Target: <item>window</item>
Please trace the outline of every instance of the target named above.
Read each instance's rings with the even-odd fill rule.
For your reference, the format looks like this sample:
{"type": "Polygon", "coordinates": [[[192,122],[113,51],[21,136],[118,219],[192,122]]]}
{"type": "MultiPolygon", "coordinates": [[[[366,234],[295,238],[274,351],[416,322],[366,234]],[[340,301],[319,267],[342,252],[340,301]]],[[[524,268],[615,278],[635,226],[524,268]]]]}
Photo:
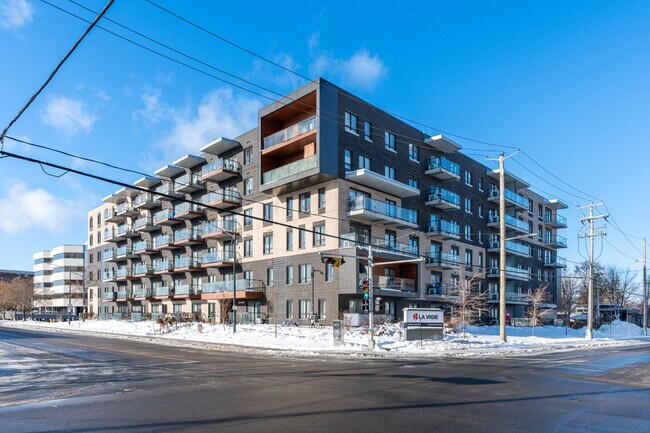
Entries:
{"type": "Polygon", "coordinates": [[[465,266],[467,269],[471,269],[472,267],[472,251],[468,249],[466,249],[465,252],[465,266]]]}
{"type": "Polygon", "coordinates": [[[253,178],[251,177],[244,179],[244,195],[251,195],[253,192],[253,178]]]}
{"type": "Polygon", "coordinates": [[[471,214],[472,212],[472,207],[473,204],[471,199],[466,197],[464,200],[465,208],[465,212],[471,214]]]}
{"type": "Polygon", "coordinates": [[[292,196],[286,198],[286,214],[287,218],[291,218],[293,217],[294,205],[294,200],[292,196]]]}
{"type": "Polygon", "coordinates": [[[93,228],[93,219],[91,216],[89,219],[89,230],[92,230],[93,228]]]}
{"type": "Polygon", "coordinates": [[[263,240],[263,254],[272,254],[273,252],[273,235],[271,234],[267,234],[269,235],[264,235],[263,240]]]}
{"type": "Polygon", "coordinates": [[[173,313],[182,313],[182,308],[183,304],[174,304],[173,307],[173,313]]]}
{"type": "Polygon", "coordinates": [[[306,247],[306,232],[303,225],[299,229],[299,249],[305,249],[306,247]]]}
{"type": "Polygon", "coordinates": [[[409,159],[413,161],[419,162],[419,147],[413,144],[409,143],[409,159]]]}
{"type": "Polygon", "coordinates": [[[310,213],[311,211],[311,196],[310,192],[306,192],[299,195],[299,211],[302,213],[310,213]]]}
{"type": "Polygon", "coordinates": [[[266,282],[267,286],[273,286],[274,276],[274,269],[271,267],[270,267],[266,269],[266,277],[267,281],[266,282]]]}
{"type": "Polygon", "coordinates": [[[286,303],[286,318],[289,319],[293,319],[293,301],[291,300],[287,300],[286,303]]]}
{"type": "Polygon", "coordinates": [[[91,254],[89,254],[89,263],[92,264],[93,262],[93,255],[91,254]]]}
{"type": "Polygon", "coordinates": [[[265,203],[267,204],[263,204],[263,211],[264,219],[267,221],[273,221],[273,207],[272,203],[265,203]]]}
{"type": "Polygon", "coordinates": [[[312,274],[311,265],[309,264],[300,264],[299,267],[299,283],[302,284],[306,284],[311,282],[311,272],[312,274]]]}
{"type": "Polygon", "coordinates": [[[538,218],[541,222],[543,219],[543,206],[544,205],[540,204],[538,206],[538,218]]]}
{"type": "Polygon", "coordinates": [[[390,179],[395,179],[395,168],[387,165],[385,167],[385,172],[384,176],[390,179]]]}
{"type": "Polygon", "coordinates": [[[359,169],[366,169],[370,170],[371,168],[371,161],[368,157],[361,155],[360,154],[358,159],[359,161],[359,169]]]}
{"type": "Polygon", "coordinates": [[[528,221],[528,230],[529,234],[533,234],[534,226],[533,222],[532,221],[528,221]]]}
{"type": "Polygon", "coordinates": [[[465,239],[467,240],[471,240],[471,226],[467,225],[465,225],[465,239]]]}
{"type": "Polygon", "coordinates": [[[286,242],[286,250],[288,251],[292,251],[293,249],[293,230],[289,230],[287,231],[286,242]]]}
{"type": "Polygon", "coordinates": [[[386,131],[385,134],[385,148],[392,151],[395,151],[395,135],[391,133],[386,131]]]}
{"type": "Polygon", "coordinates": [[[371,138],[372,132],[372,126],[371,122],[367,121],[364,121],[364,136],[365,140],[370,141],[372,141],[372,136],[371,138]]]}
{"type": "Polygon", "coordinates": [[[253,160],[253,156],[252,147],[247,147],[249,148],[244,149],[244,165],[246,165],[251,164],[253,160]]]}
{"type": "Polygon", "coordinates": [[[318,302],[318,317],[321,319],[325,319],[326,317],[326,300],[323,299],[319,299],[318,302]]]}
{"type": "Polygon", "coordinates": [[[253,280],[253,271],[251,270],[245,270],[243,276],[244,274],[244,280],[249,280],[247,281],[253,280]]]}
{"type": "Polygon", "coordinates": [[[478,190],[482,192],[484,191],[484,181],[482,177],[479,177],[478,182],[478,190]]]}
{"type": "Polygon", "coordinates": [[[528,210],[529,216],[533,216],[534,210],[534,204],[533,200],[529,198],[528,201],[528,210]]]}
{"type": "Polygon", "coordinates": [[[478,265],[479,269],[482,269],[484,265],[484,257],[483,252],[479,252],[478,255],[478,265]]]}
{"type": "Polygon", "coordinates": [[[480,218],[483,218],[483,204],[479,204],[477,208],[477,213],[480,218]]]}
{"type": "Polygon", "coordinates": [[[244,257],[251,257],[252,255],[252,239],[250,238],[244,240],[244,257]]]}
{"type": "Polygon", "coordinates": [[[311,314],[311,301],[309,300],[300,300],[299,303],[299,318],[302,319],[308,319],[311,314]]]}
{"type": "Polygon", "coordinates": [[[252,226],[253,219],[252,218],[253,209],[251,208],[249,208],[244,210],[244,227],[248,227],[252,226]]]}
{"type": "Polygon", "coordinates": [[[294,274],[293,271],[293,266],[287,266],[286,269],[286,284],[289,285],[293,285],[294,274]]]}
{"type": "Polygon", "coordinates": [[[349,149],[345,149],[344,152],[344,168],[347,172],[348,171],[352,170],[352,153],[349,149]]]}
{"type": "Polygon", "coordinates": [[[97,213],[96,218],[96,224],[98,228],[100,227],[101,223],[101,214],[99,213],[97,213]]]}
{"type": "Polygon", "coordinates": [[[330,263],[326,263],[325,266],[325,281],[328,282],[332,282],[334,277],[333,274],[333,265],[330,263]]]}
{"type": "Polygon", "coordinates": [[[419,178],[409,177],[409,183],[408,183],[411,187],[419,189],[419,178]]]}
{"type": "Polygon", "coordinates": [[[538,239],[541,243],[543,240],[543,227],[540,223],[538,226],[538,239]]]}
{"type": "Polygon", "coordinates": [[[473,176],[472,172],[466,171],[465,170],[464,175],[465,184],[469,186],[473,186],[473,176]]]}
{"type": "Polygon", "coordinates": [[[483,235],[483,230],[480,229],[477,231],[478,243],[483,244],[484,240],[483,239],[484,233],[483,235]]]}
{"type": "Polygon", "coordinates": [[[325,209],[326,205],[326,189],[324,188],[319,188],[318,193],[318,208],[321,209],[325,209]]]}
{"type": "Polygon", "coordinates": [[[415,254],[419,254],[419,238],[416,236],[410,236],[409,239],[409,245],[411,252],[415,254]]]}
{"type": "Polygon", "coordinates": [[[385,200],[386,214],[393,217],[397,216],[396,215],[396,201],[388,199],[385,200]]]}
{"type": "Polygon", "coordinates": [[[92,233],[89,237],[89,246],[93,247],[91,246],[93,246],[93,238],[92,233]]]}
{"type": "Polygon", "coordinates": [[[345,114],[345,130],[352,133],[357,134],[358,134],[357,126],[358,120],[358,116],[357,116],[346,111],[345,114]]]}
{"type": "Polygon", "coordinates": [[[324,246],[325,244],[325,224],[317,224],[319,225],[314,225],[313,230],[314,230],[313,237],[313,246],[324,246]]]}

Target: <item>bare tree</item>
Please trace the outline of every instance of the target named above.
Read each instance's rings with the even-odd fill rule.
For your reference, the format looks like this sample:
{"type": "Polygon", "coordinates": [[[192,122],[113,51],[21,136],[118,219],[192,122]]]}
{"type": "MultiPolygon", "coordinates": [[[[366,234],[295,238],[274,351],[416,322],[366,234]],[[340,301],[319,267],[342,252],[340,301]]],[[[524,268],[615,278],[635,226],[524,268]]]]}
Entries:
{"type": "Polygon", "coordinates": [[[532,335],[534,336],[535,327],[539,324],[542,312],[542,305],[547,302],[547,285],[541,285],[533,290],[529,297],[530,305],[527,311],[527,316],[531,322],[532,326],[532,335]]]}
{"type": "Polygon", "coordinates": [[[14,280],[6,282],[0,283],[0,303],[2,304],[3,314],[5,309],[12,309],[22,311],[23,315],[23,320],[25,320],[27,312],[32,310],[34,299],[34,291],[33,278],[15,278],[14,280]]]}
{"type": "Polygon", "coordinates": [[[631,307],[634,302],[634,298],[639,295],[640,284],[635,279],[634,275],[629,268],[624,269],[613,266],[607,268],[603,284],[603,296],[608,303],[612,305],[615,318],[619,320],[624,309],[631,307]]]}
{"type": "MultiPolygon", "coordinates": [[[[588,304],[589,271],[589,262],[585,260],[584,262],[575,266],[573,274],[578,285],[578,296],[576,300],[576,306],[587,308],[588,304]]],[[[604,287],[603,286],[605,274],[605,269],[602,264],[594,261],[593,271],[594,269],[594,288],[604,287]]],[[[594,299],[598,296],[597,290],[595,288],[594,299]]]]}
{"type": "Polygon", "coordinates": [[[11,292],[10,283],[7,281],[0,281],[0,319],[5,319],[5,311],[12,308],[11,297],[11,292]]]}
{"type": "Polygon", "coordinates": [[[220,319],[220,323],[223,324],[229,323],[228,313],[232,310],[233,303],[233,299],[231,298],[225,298],[227,299],[223,299],[219,300],[220,319]]]}
{"type": "Polygon", "coordinates": [[[564,317],[565,328],[567,327],[573,312],[576,306],[580,289],[580,285],[575,274],[566,274],[561,280],[559,309],[563,313],[564,317]]]}
{"type": "Polygon", "coordinates": [[[465,338],[467,326],[474,324],[478,321],[482,313],[487,311],[487,293],[478,290],[478,282],[482,278],[482,274],[476,274],[468,279],[464,279],[464,284],[455,288],[453,291],[454,299],[453,303],[452,318],[455,322],[462,325],[463,334],[465,338]]]}

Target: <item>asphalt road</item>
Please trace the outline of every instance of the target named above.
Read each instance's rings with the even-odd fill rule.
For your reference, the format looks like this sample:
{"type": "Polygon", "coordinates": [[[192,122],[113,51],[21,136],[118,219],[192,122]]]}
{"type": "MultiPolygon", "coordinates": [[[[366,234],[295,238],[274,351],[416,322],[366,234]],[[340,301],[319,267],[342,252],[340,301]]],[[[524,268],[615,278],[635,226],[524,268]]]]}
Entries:
{"type": "Polygon", "coordinates": [[[150,344],[138,341],[0,328],[0,432],[157,432],[166,431],[255,432],[650,432],[650,345],[584,350],[523,357],[458,359],[394,360],[364,358],[294,358],[277,355],[248,355],[150,344]]]}

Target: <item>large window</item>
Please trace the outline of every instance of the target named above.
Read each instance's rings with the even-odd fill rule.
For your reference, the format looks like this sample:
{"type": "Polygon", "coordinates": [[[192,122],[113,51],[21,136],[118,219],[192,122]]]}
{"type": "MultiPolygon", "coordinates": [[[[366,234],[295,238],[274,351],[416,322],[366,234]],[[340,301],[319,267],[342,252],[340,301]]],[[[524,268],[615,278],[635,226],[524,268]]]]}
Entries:
{"type": "Polygon", "coordinates": [[[246,165],[251,164],[253,160],[253,156],[252,147],[247,147],[249,148],[244,149],[244,165],[246,165]]]}
{"type": "Polygon", "coordinates": [[[419,161],[419,147],[413,144],[409,143],[409,159],[413,161],[419,161]]]}
{"type": "Polygon", "coordinates": [[[385,133],[385,148],[391,150],[391,151],[395,151],[395,135],[387,131],[385,133]]]}
{"type": "Polygon", "coordinates": [[[263,204],[263,211],[264,219],[267,221],[273,221],[273,207],[272,203],[267,203],[263,204]]]}
{"type": "Polygon", "coordinates": [[[289,229],[286,234],[286,250],[288,251],[292,251],[293,249],[293,230],[291,229],[289,229]]]}
{"type": "Polygon", "coordinates": [[[244,257],[251,257],[252,255],[252,239],[249,238],[244,240],[244,257]]]}
{"type": "Polygon", "coordinates": [[[299,195],[299,211],[302,213],[310,213],[311,211],[311,196],[310,192],[306,192],[299,195]]]}
{"type": "Polygon", "coordinates": [[[251,208],[249,208],[244,210],[244,227],[248,227],[252,226],[252,220],[253,222],[252,215],[253,209],[251,208]]]}
{"type": "Polygon", "coordinates": [[[325,281],[328,282],[332,282],[334,278],[334,276],[333,265],[330,263],[326,263],[325,266],[325,281]]]}
{"type": "Polygon", "coordinates": [[[286,303],[286,318],[289,319],[293,319],[293,301],[291,300],[287,300],[286,303]]]}
{"type": "Polygon", "coordinates": [[[349,132],[351,132],[355,134],[358,134],[358,116],[355,115],[346,111],[345,114],[345,130],[349,132]]]}
{"type": "Polygon", "coordinates": [[[244,195],[251,195],[253,192],[253,178],[251,177],[244,179],[244,195]]]}
{"type": "Polygon", "coordinates": [[[326,190],[324,187],[318,189],[318,209],[325,209],[326,205],[326,190]]]}
{"type": "Polygon", "coordinates": [[[294,275],[294,270],[293,266],[287,266],[286,269],[286,284],[289,285],[293,285],[294,275]]]}
{"type": "Polygon", "coordinates": [[[308,319],[311,314],[311,301],[309,300],[304,300],[304,299],[299,301],[299,318],[302,319],[308,319]]]}
{"type": "Polygon", "coordinates": [[[359,163],[359,169],[366,169],[370,170],[371,168],[371,159],[363,155],[359,155],[359,159],[358,157],[359,163]]]}
{"type": "Polygon", "coordinates": [[[385,177],[395,180],[395,168],[387,165],[385,167],[385,177]]]}
{"type": "Polygon", "coordinates": [[[316,224],[313,228],[314,231],[313,236],[313,246],[324,246],[325,244],[325,224],[316,224]]]}
{"type": "Polygon", "coordinates": [[[306,247],[306,231],[302,225],[300,229],[299,227],[299,249],[305,249],[306,247]]]}
{"type": "Polygon", "coordinates": [[[299,267],[299,282],[300,284],[304,284],[311,283],[311,278],[312,268],[310,264],[300,264],[299,267]]]}
{"type": "Polygon", "coordinates": [[[347,172],[348,171],[352,170],[352,153],[349,149],[345,149],[344,152],[344,168],[347,172]]]}
{"type": "Polygon", "coordinates": [[[291,218],[293,217],[294,205],[294,200],[292,196],[288,197],[287,196],[286,205],[286,214],[287,218],[291,218]]]}
{"type": "Polygon", "coordinates": [[[267,280],[266,282],[267,286],[273,286],[274,276],[274,270],[272,267],[268,267],[270,268],[267,268],[266,273],[267,280]]]}
{"type": "Polygon", "coordinates": [[[263,254],[272,254],[273,252],[273,236],[272,234],[268,234],[263,236],[263,254]]]}
{"type": "Polygon", "coordinates": [[[372,141],[372,126],[371,122],[367,121],[364,121],[364,136],[365,140],[370,141],[372,141]]]}

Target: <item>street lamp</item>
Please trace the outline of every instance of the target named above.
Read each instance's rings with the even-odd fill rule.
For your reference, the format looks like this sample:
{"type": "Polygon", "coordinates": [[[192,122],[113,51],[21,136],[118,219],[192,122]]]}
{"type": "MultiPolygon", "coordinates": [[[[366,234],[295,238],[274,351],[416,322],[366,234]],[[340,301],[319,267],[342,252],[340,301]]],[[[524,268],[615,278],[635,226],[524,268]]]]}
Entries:
{"type": "Polygon", "coordinates": [[[319,270],[315,270],[312,265],[311,274],[311,316],[310,320],[315,322],[314,304],[315,300],[314,283],[314,276],[315,272],[319,272],[322,276],[323,275],[325,274],[323,272],[319,270]]]}

